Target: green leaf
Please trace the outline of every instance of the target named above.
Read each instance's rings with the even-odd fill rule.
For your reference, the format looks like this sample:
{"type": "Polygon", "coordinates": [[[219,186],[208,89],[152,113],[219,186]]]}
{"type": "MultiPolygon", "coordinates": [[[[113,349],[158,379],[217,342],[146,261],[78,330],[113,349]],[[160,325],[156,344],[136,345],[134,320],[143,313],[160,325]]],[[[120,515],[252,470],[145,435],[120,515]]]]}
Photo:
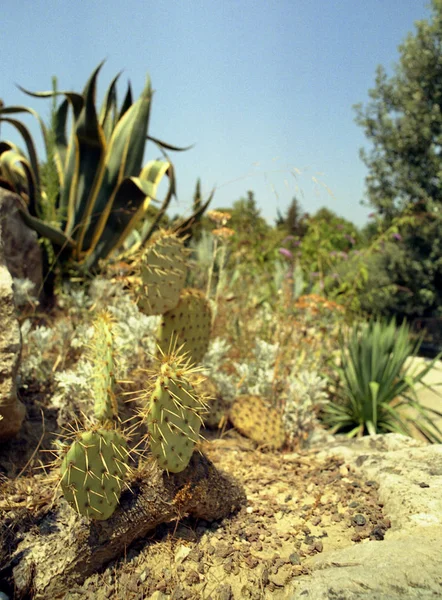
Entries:
{"type": "Polygon", "coordinates": [[[122,117],[126,112],[132,105],[133,103],[131,86],[129,82],[128,85],[127,91],[120,110],[118,117],[118,122],[122,117]]]}
{"type": "Polygon", "coordinates": [[[11,149],[11,150],[0,153],[0,170],[7,179],[13,183],[15,189],[20,192],[26,190],[30,197],[35,197],[36,191],[36,185],[31,167],[27,159],[19,152],[17,150],[11,149]]]}
{"type": "Polygon", "coordinates": [[[95,230],[95,234],[89,251],[79,258],[86,261],[89,268],[93,268],[97,263],[99,259],[108,257],[110,253],[122,244],[125,238],[140,219],[140,215],[145,213],[149,205],[153,188],[152,183],[134,177],[125,179],[117,189],[115,194],[108,203],[107,210],[102,213],[95,230]]]}
{"type": "Polygon", "coordinates": [[[50,240],[56,245],[61,248],[75,247],[75,241],[67,236],[66,236],[64,232],[57,228],[44,222],[44,221],[32,216],[27,212],[21,209],[19,209],[21,216],[26,224],[37,232],[42,236],[50,240]]]}
{"type": "Polygon", "coordinates": [[[116,85],[121,73],[120,71],[112,81],[106,93],[99,115],[99,122],[103,130],[106,141],[108,141],[117,122],[117,96],[116,85]]]}
{"type": "Polygon", "coordinates": [[[197,221],[200,217],[207,209],[214,196],[214,189],[210,195],[207,201],[195,212],[191,216],[186,219],[179,221],[177,225],[172,229],[177,233],[182,235],[186,235],[187,231],[192,225],[193,223],[197,221]]]}
{"type": "Polygon", "coordinates": [[[78,117],[83,107],[84,100],[81,94],[69,91],[55,91],[32,92],[20,86],[17,86],[21,91],[28,95],[32,97],[39,98],[51,98],[51,97],[64,95],[69,101],[73,109],[75,119],[78,117]]]}
{"type": "MultiPolygon", "coordinates": [[[[21,134],[25,142],[29,157],[29,163],[33,174],[34,188],[33,190],[34,194],[33,198],[29,197],[29,209],[32,214],[37,214],[37,207],[40,201],[40,183],[38,159],[34,144],[31,136],[27,128],[19,121],[15,119],[0,117],[0,122],[7,122],[15,127],[21,134]]],[[[2,114],[8,112],[8,109],[1,109],[2,114]]],[[[14,112],[21,112],[19,109],[14,112]]],[[[26,113],[31,111],[22,111],[26,113]]]]}
{"type": "Polygon", "coordinates": [[[74,220],[78,225],[73,237],[77,240],[77,259],[84,250],[83,241],[89,226],[91,216],[95,210],[95,205],[101,184],[104,170],[105,150],[105,140],[103,132],[99,123],[95,108],[95,99],[96,81],[102,62],[95,70],[85,87],[84,94],[85,102],[76,124],[75,133],[78,144],[79,161],[78,166],[78,174],[75,181],[76,185],[76,193],[74,211],[74,220]]]}
{"type": "Polygon", "coordinates": [[[147,139],[154,142],[156,144],[161,148],[168,150],[175,151],[186,151],[194,147],[194,144],[184,147],[179,147],[165,142],[161,140],[150,135],[147,135],[147,139]]]}

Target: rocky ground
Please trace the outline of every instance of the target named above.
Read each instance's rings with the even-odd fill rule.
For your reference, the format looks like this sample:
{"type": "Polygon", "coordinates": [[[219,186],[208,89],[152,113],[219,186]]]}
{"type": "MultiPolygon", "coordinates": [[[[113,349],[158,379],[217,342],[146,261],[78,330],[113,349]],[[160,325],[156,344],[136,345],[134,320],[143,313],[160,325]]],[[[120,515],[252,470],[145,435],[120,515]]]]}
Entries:
{"type": "Polygon", "coordinates": [[[159,527],[152,536],[127,549],[126,555],[66,595],[69,600],[92,599],[202,599],[206,600],[259,599],[349,599],[442,598],[442,446],[424,446],[418,441],[391,434],[354,442],[338,441],[298,454],[274,454],[257,451],[245,439],[234,436],[214,441],[204,449],[214,463],[243,482],[247,495],[247,505],[237,514],[221,522],[209,523],[184,520],[159,527]]]}
{"type": "MultiPolygon", "coordinates": [[[[269,599],[380,600],[442,598],[442,445],[429,446],[420,441],[392,434],[350,441],[341,436],[324,436],[312,448],[298,453],[272,452],[256,449],[251,442],[231,430],[221,437],[217,433],[202,449],[218,468],[232,475],[244,486],[248,502],[239,512],[219,522],[210,523],[186,518],[160,526],[147,537],[128,547],[125,554],[63,597],[69,600],[91,599],[214,600],[269,599]]],[[[20,474],[35,458],[31,449],[50,447],[51,431],[56,427],[55,418],[47,411],[44,420],[35,398],[21,435],[0,452],[4,473],[0,478],[0,510],[26,511],[30,503],[34,506],[45,505],[51,500],[43,486],[38,487],[38,476],[34,475],[30,487],[11,497],[2,497],[2,490],[10,489],[10,479],[22,480],[20,474]],[[21,436],[33,443],[21,444],[21,436]]],[[[0,592],[6,592],[11,600],[14,593],[0,580],[0,592]]],[[[3,559],[0,547],[0,568],[3,559]]]]}

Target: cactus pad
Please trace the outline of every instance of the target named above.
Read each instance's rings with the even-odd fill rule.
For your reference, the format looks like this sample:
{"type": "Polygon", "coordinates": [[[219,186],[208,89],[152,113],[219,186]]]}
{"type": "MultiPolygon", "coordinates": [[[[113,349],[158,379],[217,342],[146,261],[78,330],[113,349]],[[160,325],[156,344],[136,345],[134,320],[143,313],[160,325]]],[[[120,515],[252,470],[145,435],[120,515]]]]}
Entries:
{"type": "Polygon", "coordinates": [[[71,446],[64,458],[61,465],[61,488],[66,499],[69,503],[79,514],[93,519],[102,520],[108,519],[112,515],[118,504],[123,484],[123,479],[128,469],[127,461],[128,451],[125,439],[118,431],[101,429],[101,430],[81,432],[71,446]]]}
{"type": "Polygon", "coordinates": [[[277,409],[270,407],[260,396],[246,395],[241,395],[236,398],[230,410],[229,417],[232,423],[237,430],[260,445],[266,446],[276,449],[280,449],[285,443],[286,436],[283,424],[282,415],[277,409]]]}
{"type": "Polygon", "coordinates": [[[173,350],[177,349],[186,354],[191,364],[198,364],[203,358],[209,346],[211,327],[211,310],[208,300],[201,291],[193,289],[185,289],[181,292],[179,301],[177,306],[163,315],[157,334],[157,342],[163,355],[170,354],[173,350]]]}
{"type": "Polygon", "coordinates": [[[116,416],[118,411],[114,391],[115,382],[114,371],[114,354],[112,328],[113,320],[109,313],[103,312],[97,316],[94,322],[94,333],[91,346],[91,358],[93,365],[93,377],[92,386],[94,401],[94,413],[97,420],[103,424],[111,420],[116,416]]]}
{"type": "Polygon", "coordinates": [[[185,247],[182,239],[173,233],[162,231],[152,241],[137,260],[140,271],[142,283],[137,292],[137,303],[140,311],[148,315],[158,315],[175,308],[179,301],[180,293],[184,285],[188,270],[187,259],[189,251],[185,247]]]}
{"type": "Polygon", "coordinates": [[[174,474],[186,469],[192,455],[195,445],[199,440],[202,420],[201,415],[205,410],[205,403],[197,397],[184,368],[179,367],[174,363],[165,362],[161,368],[161,373],[155,384],[147,413],[148,428],[152,453],[159,466],[174,474]]]}

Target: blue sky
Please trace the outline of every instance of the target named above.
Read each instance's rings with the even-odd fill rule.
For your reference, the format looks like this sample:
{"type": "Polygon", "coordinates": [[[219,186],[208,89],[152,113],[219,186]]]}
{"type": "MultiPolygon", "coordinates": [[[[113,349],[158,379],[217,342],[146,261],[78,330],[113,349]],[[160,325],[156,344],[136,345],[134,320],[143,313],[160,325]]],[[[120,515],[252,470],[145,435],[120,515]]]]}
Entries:
{"type": "MultiPolygon", "coordinates": [[[[429,17],[428,0],[173,0],[166,2],[125,0],[90,1],[20,0],[2,11],[2,59],[0,96],[7,105],[20,104],[33,107],[47,118],[50,101],[29,98],[15,88],[15,82],[32,91],[50,90],[52,75],[57,75],[60,89],[81,90],[92,71],[103,58],[107,59],[99,77],[98,101],[116,73],[123,69],[119,89],[121,101],[129,78],[137,97],[149,72],[155,92],[149,133],[177,145],[196,144],[191,151],[173,155],[177,176],[179,202],[173,206],[172,213],[187,213],[198,176],[207,195],[216,186],[213,207],[229,206],[251,188],[263,215],[272,223],[278,208],[283,214],[295,194],[310,213],[325,205],[361,226],[370,210],[361,206],[366,170],[359,157],[359,148],[367,144],[362,130],[354,122],[353,104],[366,101],[369,88],[373,86],[378,63],[390,70],[398,58],[398,46],[414,27],[414,21],[429,17]]],[[[3,125],[2,138],[18,140],[14,132],[3,125]]],[[[146,160],[157,157],[155,146],[146,146],[146,160]]],[[[27,120],[37,138],[39,129],[27,120]]]]}

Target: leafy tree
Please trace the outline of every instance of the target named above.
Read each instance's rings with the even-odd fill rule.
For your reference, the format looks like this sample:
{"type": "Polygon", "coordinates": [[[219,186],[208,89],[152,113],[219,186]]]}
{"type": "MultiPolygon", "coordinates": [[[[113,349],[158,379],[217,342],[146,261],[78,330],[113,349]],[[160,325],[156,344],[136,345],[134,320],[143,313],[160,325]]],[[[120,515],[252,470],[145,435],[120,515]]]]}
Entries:
{"type": "Polygon", "coordinates": [[[276,226],[279,228],[284,228],[289,235],[293,235],[297,237],[302,238],[305,234],[307,230],[307,221],[308,215],[304,212],[298,199],[294,197],[291,202],[284,217],[278,210],[278,215],[276,221],[276,226]]]}
{"type": "MultiPolygon", "coordinates": [[[[226,226],[234,230],[235,234],[228,243],[232,254],[231,263],[235,265],[245,273],[255,269],[260,272],[268,270],[272,271],[273,260],[280,256],[278,251],[282,240],[286,235],[285,231],[270,226],[262,216],[253,192],[248,190],[247,196],[235,201],[231,207],[223,208],[217,208],[216,210],[229,213],[231,217],[226,226]]],[[[207,220],[203,224],[206,229],[207,220]]],[[[214,229],[212,224],[210,229],[214,229]]]]}
{"type": "Polygon", "coordinates": [[[361,157],[370,170],[366,181],[369,202],[389,221],[406,207],[414,204],[418,212],[427,211],[432,207],[441,210],[442,194],[442,0],[431,0],[431,19],[416,22],[416,33],[410,33],[399,47],[400,60],[390,78],[382,66],[378,66],[375,87],[369,91],[370,100],[366,106],[360,104],[355,107],[357,112],[356,122],[364,128],[367,137],[374,146],[370,152],[361,149],[361,157]]]}
{"type": "Polygon", "coordinates": [[[358,231],[354,224],[327,208],[323,207],[316,212],[307,222],[307,230],[300,245],[301,259],[301,265],[306,273],[314,272],[321,278],[339,262],[346,259],[348,252],[358,244],[358,231]]]}
{"type": "Polygon", "coordinates": [[[334,298],[355,310],[378,316],[396,317],[399,321],[403,319],[411,320],[421,317],[442,317],[442,218],[431,212],[416,215],[413,211],[404,211],[403,215],[394,219],[391,226],[382,230],[382,221],[378,232],[368,241],[364,239],[364,247],[357,251],[351,252],[348,259],[335,266],[336,278],[327,278],[326,289],[334,298]]]}
{"type": "Polygon", "coordinates": [[[231,211],[231,218],[230,225],[239,232],[240,231],[249,234],[254,232],[259,233],[267,231],[269,226],[261,215],[255,199],[254,192],[249,190],[246,197],[241,198],[233,203],[231,211]]]}
{"type": "MultiPolygon", "coordinates": [[[[391,78],[381,66],[377,69],[376,86],[369,92],[370,100],[367,106],[357,105],[357,123],[363,127],[366,135],[373,145],[371,152],[361,151],[361,156],[370,171],[366,181],[368,200],[379,214],[378,226],[379,235],[407,215],[413,218],[399,227],[400,249],[388,245],[376,260],[376,267],[368,271],[367,285],[372,296],[375,285],[383,278],[385,292],[371,307],[378,312],[412,319],[421,316],[441,316],[442,288],[442,66],[442,0],[431,0],[431,18],[417,22],[415,32],[409,34],[399,47],[400,59],[391,78]]],[[[364,233],[373,234],[374,226],[364,233]]]]}

